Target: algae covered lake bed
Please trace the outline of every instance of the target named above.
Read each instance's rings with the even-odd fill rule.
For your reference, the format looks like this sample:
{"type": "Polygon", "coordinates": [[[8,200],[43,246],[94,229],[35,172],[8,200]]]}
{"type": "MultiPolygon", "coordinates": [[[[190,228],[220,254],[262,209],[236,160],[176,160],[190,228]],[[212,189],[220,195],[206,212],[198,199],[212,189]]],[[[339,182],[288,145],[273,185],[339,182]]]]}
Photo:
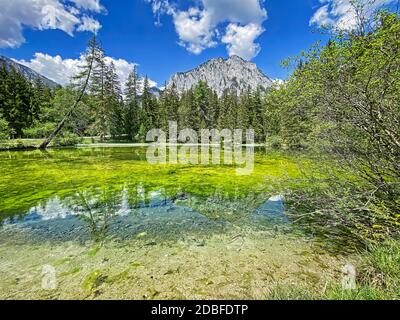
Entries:
{"type": "Polygon", "coordinates": [[[234,166],[151,165],[147,163],[145,148],[87,148],[23,152],[0,152],[0,216],[2,223],[0,233],[0,299],[265,299],[276,287],[300,284],[321,292],[329,283],[341,283],[341,268],[353,258],[341,252],[330,253],[314,238],[297,227],[295,221],[286,215],[284,193],[309,183],[310,175],[315,179],[324,179],[324,173],[330,165],[304,157],[283,154],[261,149],[256,152],[254,173],[246,176],[236,176],[234,166]]]}

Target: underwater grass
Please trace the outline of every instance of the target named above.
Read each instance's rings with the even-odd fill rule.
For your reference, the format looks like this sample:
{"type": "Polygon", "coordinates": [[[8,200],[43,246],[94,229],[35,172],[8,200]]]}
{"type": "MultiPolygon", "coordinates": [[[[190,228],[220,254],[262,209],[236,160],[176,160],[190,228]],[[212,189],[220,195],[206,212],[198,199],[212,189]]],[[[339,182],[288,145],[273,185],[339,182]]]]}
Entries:
{"type": "Polygon", "coordinates": [[[73,196],[78,191],[103,188],[119,191],[125,188],[135,190],[139,187],[144,188],[147,193],[162,190],[166,197],[173,197],[182,192],[205,197],[214,195],[216,190],[227,197],[245,197],[252,194],[268,194],[272,196],[280,193],[289,188],[300,188],[308,182],[308,177],[312,176],[317,179],[324,178],[324,164],[319,163],[304,156],[300,157],[274,152],[256,152],[254,173],[247,176],[239,176],[235,175],[236,165],[211,165],[207,166],[179,165],[151,165],[146,160],[146,148],[101,148],[99,149],[55,149],[45,152],[40,151],[20,152],[0,152],[0,216],[3,218],[27,213],[30,208],[43,205],[47,199],[57,197],[61,199],[73,196]]]}

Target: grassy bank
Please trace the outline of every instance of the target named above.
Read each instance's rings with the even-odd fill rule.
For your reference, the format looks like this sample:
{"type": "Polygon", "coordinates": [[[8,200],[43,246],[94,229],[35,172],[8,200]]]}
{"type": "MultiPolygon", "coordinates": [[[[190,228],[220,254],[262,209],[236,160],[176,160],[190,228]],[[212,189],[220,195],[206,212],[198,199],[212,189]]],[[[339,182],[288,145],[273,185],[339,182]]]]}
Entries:
{"type": "Polygon", "coordinates": [[[396,300],[400,299],[400,242],[391,240],[384,243],[373,245],[367,250],[360,253],[357,257],[357,285],[355,290],[344,290],[340,283],[330,283],[325,286],[324,290],[318,292],[309,287],[296,285],[283,287],[279,286],[275,287],[267,297],[267,299],[276,300],[396,300]]]}
{"type": "MultiPolygon", "coordinates": [[[[44,139],[11,139],[9,140],[0,140],[0,151],[13,151],[32,150],[37,149],[39,145],[43,142],[44,139]]],[[[49,146],[49,148],[66,147],[70,146],[74,146],[77,144],[87,145],[95,143],[102,143],[99,137],[85,137],[70,136],[66,137],[61,137],[53,141],[49,146]]],[[[116,140],[110,142],[120,142],[122,141],[116,140]]]]}

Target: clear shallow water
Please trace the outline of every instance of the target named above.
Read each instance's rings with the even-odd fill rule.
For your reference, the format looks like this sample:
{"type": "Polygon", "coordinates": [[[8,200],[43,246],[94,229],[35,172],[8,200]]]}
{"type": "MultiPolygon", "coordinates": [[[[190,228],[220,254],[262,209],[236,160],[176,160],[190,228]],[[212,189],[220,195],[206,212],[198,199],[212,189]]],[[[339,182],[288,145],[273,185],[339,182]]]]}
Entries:
{"type": "Polygon", "coordinates": [[[269,228],[279,226],[288,226],[290,222],[285,213],[284,201],[282,197],[273,197],[254,210],[246,209],[236,218],[232,221],[223,217],[210,217],[202,213],[201,207],[205,205],[209,211],[213,206],[216,212],[235,205],[231,202],[222,202],[212,198],[203,201],[195,197],[182,195],[174,200],[162,196],[161,192],[153,192],[147,200],[140,201],[136,207],[130,206],[127,196],[128,190],[123,190],[121,194],[112,200],[112,206],[98,205],[97,199],[78,200],[69,198],[62,200],[57,197],[47,200],[45,204],[31,208],[24,216],[14,216],[3,221],[4,226],[26,228],[31,231],[31,240],[83,241],[91,239],[97,241],[102,241],[113,238],[126,239],[144,236],[148,236],[159,241],[172,240],[177,240],[187,235],[196,236],[203,236],[223,231],[232,224],[241,228],[248,226],[259,228],[269,228]]]}
{"type": "Polygon", "coordinates": [[[319,165],[309,159],[257,150],[254,173],[247,176],[236,176],[236,166],[149,165],[146,160],[144,148],[106,148],[101,149],[65,149],[61,150],[0,153],[0,298],[83,299],[244,299],[263,299],[274,286],[300,282],[319,290],[339,275],[343,259],[320,251],[309,238],[297,233],[290,218],[286,215],[284,194],[290,189],[302,187],[312,175],[318,177],[319,165]],[[56,289],[48,290],[42,286],[45,270],[54,270],[57,282],[56,289]]]}
{"type": "MultiPolygon", "coordinates": [[[[95,216],[103,215],[106,209],[102,206],[93,210],[87,208],[92,205],[97,206],[96,198],[85,200],[77,200],[73,198],[60,199],[58,196],[46,200],[43,204],[30,208],[25,214],[12,216],[3,220],[3,225],[11,225],[22,224],[32,222],[42,222],[55,220],[72,219],[78,219],[83,216],[87,217],[91,213],[95,216]]],[[[183,195],[184,199],[170,199],[162,195],[161,191],[157,192],[152,192],[147,200],[144,199],[135,206],[131,206],[127,197],[128,191],[124,190],[113,199],[112,213],[112,217],[121,219],[130,215],[140,215],[144,212],[157,210],[166,214],[170,213],[171,220],[177,218],[171,213],[177,211],[196,212],[190,208],[190,203],[195,202],[201,202],[202,200],[189,196],[183,195]],[[186,202],[188,203],[188,208],[177,204],[186,202]]],[[[290,223],[285,214],[284,196],[274,196],[269,199],[259,207],[254,210],[248,217],[256,220],[274,223],[290,223]]],[[[215,199],[210,198],[204,201],[209,203],[215,199]]],[[[232,202],[225,204],[231,206],[232,202]]],[[[204,216],[198,213],[200,216],[204,216]]]]}

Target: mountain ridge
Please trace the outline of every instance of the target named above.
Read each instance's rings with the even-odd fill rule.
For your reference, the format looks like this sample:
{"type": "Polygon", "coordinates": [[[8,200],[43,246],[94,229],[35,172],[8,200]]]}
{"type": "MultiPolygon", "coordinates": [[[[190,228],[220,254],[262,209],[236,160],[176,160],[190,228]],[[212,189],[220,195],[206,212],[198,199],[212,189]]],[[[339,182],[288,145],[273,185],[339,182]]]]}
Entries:
{"type": "Polygon", "coordinates": [[[0,66],[5,65],[8,71],[12,65],[12,67],[13,67],[27,79],[32,82],[38,79],[42,81],[44,85],[50,88],[54,88],[58,86],[59,86],[59,84],[52,80],[44,76],[30,68],[15,61],[5,56],[1,55],[0,56],[0,66]]]}
{"type": "Polygon", "coordinates": [[[222,96],[225,90],[235,91],[239,95],[249,89],[254,90],[259,88],[266,90],[274,85],[274,81],[268,77],[258,68],[256,64],[245,60],[237,56],[232,56],[226,59],[220,57],[211,59],[186,72],[179,72],[173,75],[169,80],[167,84],[167,88],[174,87],[180,94],[192,88],[201,81],[205,81],[219,96],[222,96]]]}

